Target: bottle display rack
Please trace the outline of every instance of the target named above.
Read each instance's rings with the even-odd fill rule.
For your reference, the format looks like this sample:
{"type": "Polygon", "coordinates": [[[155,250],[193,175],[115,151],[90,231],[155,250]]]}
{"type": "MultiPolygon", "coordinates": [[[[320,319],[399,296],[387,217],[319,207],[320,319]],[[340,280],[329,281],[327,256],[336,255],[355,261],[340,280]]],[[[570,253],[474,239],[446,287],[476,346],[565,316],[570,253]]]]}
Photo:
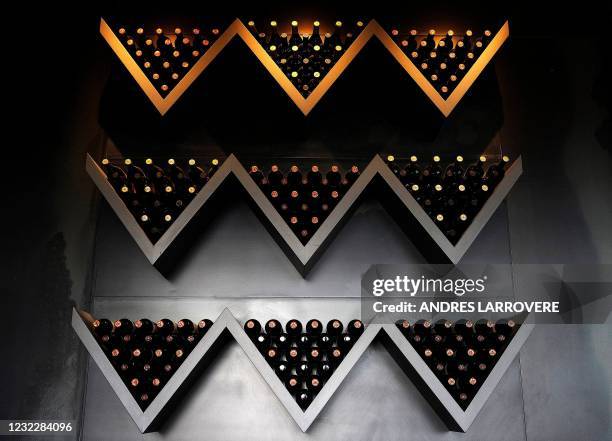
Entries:
{"type": "Polygon", "coordinates": [[[341,31],[343,22],[338,20],[334,25],[336,29],[323,36],[320,43],[314,41],[308,45],[315,27],[307,33],[300,30],[300,23],[294,22],[292,33],[282,37],[276,29],[277,23],[271,20],[267,34],[261,24],[249,20],[246,25],[237,18],[227,28],[196,26],[190,28],[178,25],[162,28],[154,25],[148,30],[140,25],[128,26],[101,18],[100,33],[158,111],[163,116],[232,39],[239,36],[305,116],[309,113],[369,41],[376,37],[445,117],[449,116],[509,36],[509,26],[507,21],[499,29],[485,30],[472,44],[469,29],[458,35],[446,30],[441,35],[434,30],[420,38],[417,30],[405,37],[398,29],[385,29],[375,20],[350,22],[350,29],[341,31]],[[423,49],[410,50],[415,42],[419,45],[421,41],[426,43],[423,49]],[[450,48],[456,39],[460,45],[450,48]],[[208,45],[201,47],[204,40],[208,45]]]}
{"type": "MultiPolygon", "coordinates": [[[[268,334],[252,332],[254,320],[249,320],[242,326],[226,308],[194,346],[175,372],[147,406],[143,409],[105,352],[104,344],[100,344],[94,326],[96,319],[86,312],[73,309],[72,324],[74,330],[142,433],[156,431],[180,397],[189,389],[189,385],[212,359],[219,347],[233,337],[302,431],[307,431],[331,397],[375,338],[380,339],[386,348],[451,430],[466,431],[493,391],[526,340],[534,325],[525,322],[508,334],[508,339],[496,354],[494,363],[479,378],[482,382],[467,405],[459,403],[456,395],[448,390],[448,382],[443,384],[439,373],[432,369],[414,342],[414,335],[425,335],[416,330],[419,322],[414,323],[415,331],[407,338],[405,328],[399,324],[376,324],[364,325],[360,335],[356,334],[336,367],[311,400],[301,400],[293,395],[279,378],[278,362],[273,364],[257,339],[261,336],[272,349],[279,345],[278,336],[273,339],[268,338],[270,333],[277,334],[268,327],[268,334]]],[[[307,342],[302,341],[302,347],[307,343],[311,350],[315,344],[321,344],[320,338],[308,335],[307,342]]],[[[486,344],[478,345],[478,340],[474,340],[474,347],[479,350],[489,346],[490,337],[486,344]]],[[[357,321],[351,321],[346,335],[353,335],[351,328],[357,321]]],[[[491,335],[499,335],[497,330],[493,330],[491,335]]],[[[434,325],[431,336],[436,335],[434,325]]],[[[336,347],[340,348],[343,343],[336,343],[336,347]]],[[[449,336],[459,335],[450,331],[449,336]]]]}
{"type": "MultiPolygon", "coordinates": [[[[253,178],[253,167],[250,174],[233,154],[220,161],[213,174],[207,175],[205,183],[176,215],[171,215],[172,221],[154,243],[121,193],[90,155],[85,162],[87,172],[149,261],[163,272],[175,263],[175,257],[183,252],[198,232],[197,225],[193,220],[196,216],[207,214],[206,204],[216,193],[235,192],[237,187],[244,190],[257,213],[282,249],[300,273],[306,275],[318,258],[353,211],[366,188],[371,187],[376,190],[378,199],[406,232],[414,243],[429,261],[443,263],[458,263],[495,211],[507,196],[522,172],[521,157],[517,157],[503,172],[485,199],[479,201],[474,210],[469,212],[470,220],[451,241],[448,236],[448,230],[441,229],[441,224],[422,206],[422,200],[417,200],[398,172],[378,155],[351,180],[351,184],[346,186],[332,208],[304,235],[300,234],[304,229],[303,219],[312,219],[314,213],[308,211],[306,215],[284,212],[281,204],[274,204],[270,196],[272,189],[253,178]],[[297,219],[296,226],[292,223],[293,217],[297,219]],[[271,190],[266,194],[265,189],[271,190]]],[[[282,191],[285,197],[294,190],[282,191]]],[[[172,195],[175,187],[171,186],[172,195]]]]}

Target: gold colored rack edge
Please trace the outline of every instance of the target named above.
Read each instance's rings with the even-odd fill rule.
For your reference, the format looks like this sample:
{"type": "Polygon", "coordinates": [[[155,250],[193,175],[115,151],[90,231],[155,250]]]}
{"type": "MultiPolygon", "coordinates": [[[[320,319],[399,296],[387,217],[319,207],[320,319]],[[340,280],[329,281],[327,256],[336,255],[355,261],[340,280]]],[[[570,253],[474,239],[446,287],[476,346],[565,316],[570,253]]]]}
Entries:
{"type": "Polygon", "coordinates": [[[372,37],[375,35],[445,117],[449,116],[509,36],[509,25],[507,20],[486,48],[467,72],[448,98],[444,99],[386,32],[375,20],[371,20],[357,38],[323,78],[308,98],[304,98],[261,45],[238,18],[225,30],[210,48],[175,86],[165,98],[161,96],[103,18],[100,19],[100,33],[162,116],[167,112],[212,61],[235,36],[239,36],[295,104],[306,117],[309,113],[372,37]]]}

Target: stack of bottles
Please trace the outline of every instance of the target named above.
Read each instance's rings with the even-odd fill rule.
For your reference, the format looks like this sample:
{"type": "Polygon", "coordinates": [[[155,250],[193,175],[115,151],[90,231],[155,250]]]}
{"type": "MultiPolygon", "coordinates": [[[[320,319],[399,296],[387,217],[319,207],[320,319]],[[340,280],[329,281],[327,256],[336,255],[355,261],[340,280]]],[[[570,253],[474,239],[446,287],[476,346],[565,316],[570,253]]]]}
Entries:
{"type": "Polygon", "coordinates": [[[332,31],[322,33],[320,21],[313,21],[312,30],[308,33],[300,32],[298,21],[293,20],[291,24],[291,31],[287,33],[279,31],[279,26],[276,21],[272,21],[266,26],[257,24],[253,21],[248,21],[248,27],[256,38],[304,97],[308,97],[326,74],[343,54],[363,29],[365,24],[360,20],[351,23],[335,22],[332,31]]]}
{"type": "Polygon", "coordinates": [[[284,331],[282,324],[277,320],[273,319],[268,321],[264,327],[255,319],[249,319],[244,326],[244,330],[256,346],[302,409],[306,409],[324,385],[364,331],[364,324],[359,320],[351,320],[345,328],[342,322],[336,319],[330,320],[325,327],[319,320],[314,319],[307,322],[305,328],[299,320],[294,319],[287,321],[284,331]]]}
{"type": "Polygon", "coordinates": [[[160,94],[164,97],[170,92],[189,70],[211,46],[219,36],[221,30],[217,27],[195,27],[185,28],[178,26],[161,26],[127,25],[119,24],[113,27],[113,31],[132,57],[141,68],[160,94]]]}
{"type": "Polygon", "coordinates": [[[103,318],[95,320],[92,324],[93,335],[137,402],[144,411],[167,383],[199,341],[213,325],[212,321],[205,319],[195,323],[188,319],[182,319],[175,323],[167,318],[154,322],[145,318],[133,322],[127,319],[112,321],[103,318]]]}
{"type": "Polygon", "coordinates": [[[219,160],[213,159],[208,166],[200,166],[195,159],[190,159],[182,166],[177,159],[168,159],[163,166],[156,165],[153,160],[149,158],[138,164],[130,159],[126,159],[122,161],[112,161],[105,158],[102,162],[102,167],[109,181],[141,226],[151,241],[155,243],[164,233],[213,175],[219,167],[219,160]]]}
{"type": "Polygon", "coordinates": [[[505,175],[505,168],[510,159],[505,155],[498,161],[493,162],[486,156],[480,156],[477,161],[465,167],[463,156],[458,156],[452,161],[443,165],[440,156],[435,155],[432,161],[427,163],[420,162],[416,156],[412,156],[406,161],[397,162],[394,156],[390,155],[385,160],[393,172],[449,240],[455,244],[480,210],[505,175]]]}
{"type": "Polygon", "coordinates": [[[500,357],[520,325],[511,320],[500,320],[496,322],[482,319],[475,322],[463,319],[453,322],[442,319],[433,324],[427,320],[421,320],[411,323],[406,320],[401,320],[396,323],[397,326],[461,407],[465,410],[472,400],[500,357]]]}
{"type": "Polygon", "coordinates": [[[425,34],[420,33],[416,29],[412,29],[407,32],[397,28],[393,28],[390,33],[395,42],[418,68],[439,93],[445,98],[450,95],[470,68],[486,48],[493,38],[493,34],[489,29],[476,34],[468,28],[462,35],[455,34],[453,30],[449,30],[444,34],[437,34],[433,28],[425,34]]]}
{"type": "Polygon", "coordinates": [[[292,165],[287,172],[282,172],[278,165],[272,165],[267,173],[254,164],[249,171],[251,176],[259,186],[295,233],[304,244],[310,239],[329,214],[360,175],[359,169],[355,164],[344,174],[338,165],[332,165],[324,174],[318,165],[312,165],[307,173],[303,173],[298,165],[292,165]]]}

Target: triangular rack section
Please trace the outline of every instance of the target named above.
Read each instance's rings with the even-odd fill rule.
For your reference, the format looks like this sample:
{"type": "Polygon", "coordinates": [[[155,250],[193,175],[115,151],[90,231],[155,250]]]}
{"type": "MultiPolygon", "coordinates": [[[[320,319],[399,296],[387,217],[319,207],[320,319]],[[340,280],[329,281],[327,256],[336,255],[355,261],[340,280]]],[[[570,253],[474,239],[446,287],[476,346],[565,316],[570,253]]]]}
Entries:
{"type": "Polygon", "coordinates": [[[402,66],[445,117],[447,118],[509,36],[509,25],[506,21],[448,98],[444,99],[386,32],[375,20],[371,20],[308,97],[304,98],[248,29],[244,25],[240,19],[235,19],[170,92],[166,97],[162,97],[117,37],[103,17],[100,22],[100,33],[162,116],[165,114],[230,41],[237,35],[241,38],[304,115],[309,113],[372,37],[376,36],[390,53],[402,66]]]}
{"type": "Polygon", "coordinates": [[[529,336],[535,325],[527,322],[529,319],[529,315],[519,328],[465,411],[459,405],[419,354],[394,324],[386,324],[382,326],[387,338],[383,340],[387,349],[398,363],[402,367],[421,390],[432,406],[450,430],[466,432],[490,396],[529,336]]]}
{"type": "Polygon", "coordinates": [[[330,399],[381,329],[381,325],[374,324],[366,327],[364,332],[355,343],[305,411],[302,410],[260,352],[246,334],[238,322],[234,319],[228,323],[228,329],[271,389],[304,433],[306,432],[330,399]]]}
{"type": "Polygon", "coordinates": [[[498,51],[509,36],[509,23],[506,21],[458,84],[448,97],[444,99],[423,74],[393,40],[386,31],[379,26],[375,31],[381,42],[412,78],[434,104],[441,111],[445,117],[448,117],[498,51]]]}
{"type": "Polygon", "coordinates": [[[507,196],[522,173],[522,158],[518,156],[505,173],[504,177],[491,194],[455,245],[448,239],[394,174],[380,156],[376,156],[371,164],[377,169],[381,176],[397,197],[406,207],[426,232],[436,246],[451,263],[457,264],[472,244],[478,235],[507,196]]]}
{"type": "Polygon", "coordinates": [[[205,69],[230,41],[236,33],[236,28],[240,23],[237,18],[225,31],[220,34],[218,38],[169,92],[165,98],[160,94],[152,83],[124,46],[111,28],[105,20],[101,17],[100,24],[100,33],[152,103],[162,116],[166,113],[205,69]]]}
{"type": "Polygon", "coordinates": [[[151,264],[155,264],[199,210],[210,198],[224,181],[229,173],[234,169],[233,163],[235,159],[232,155],[226,159],[215,173],[196,195],[159,239],[154,244],[148,237],[123,201],[108,180],[105,173],[88,153],[86,160],[86,170],[98,188],[151,264]]]}
{"type": "Polygon", "coordinates": [[[154,431],[161,422],[162,417],[171,406],[174,397],[187,383],[197,371],[197,367],[203,363],[207,356],[215,352],[210,350],[220,338],[225,330],[228,319],[231,315],[228,310],[224,310],[211,327],[194,348],[167,383],[143,412],[140,407],[115,369],[92,333],[90,328],[93,318],[87,313],[73,308],[72,317],[72,327],[98,367],[127,411],[142,433],[154,431]]]}

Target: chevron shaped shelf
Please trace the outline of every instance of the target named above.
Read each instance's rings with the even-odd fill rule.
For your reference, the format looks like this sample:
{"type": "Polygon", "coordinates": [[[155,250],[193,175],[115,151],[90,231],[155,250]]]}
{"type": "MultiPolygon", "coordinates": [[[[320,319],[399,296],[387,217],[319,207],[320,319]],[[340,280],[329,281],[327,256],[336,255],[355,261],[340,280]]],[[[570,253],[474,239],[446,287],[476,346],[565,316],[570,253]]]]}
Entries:
{"type": "Polygon", "coordinates": [[[231,155],[223,162],[160,237],[153,243],[109,180],[101,167],[88,154],[85,168],[98,188],[150,262],[163,272],[174,264],[176,259],[192,241],[193,236],[199,233],[192,218],[205,213],[203,207],[223,185],[230,175],[249,196],[253,206],[290,260],[302,275],[307,274],[330,241],[357,206],[357,202],[368,185],[373,185],[379,190],[379,200],[404,229],[415,244],[430,261],[458,263],[496,210],[506,197],[522,172],[520,156],[505,170],[504,175],[462,233],[456,243],[452,243],[390,168],[378,155],[364,168],[315,230],[307,241],[302,241],[235,156],[231,155]]]}
{"type": "Polygon", "coordinates": [[[396,325],[373,324],[366,326],[361,335],[354,341],[337,366],[312,400],[302,401],[300,405],[281,380],[269,362],[258,347],[257,337],[251,339],[229,310],[225,309],[161,390],[144,410],[140,406],[96,339],[94,328],[95,319],[88,313],[73,309],[72,324],[74,330],[134,421],[143,433],[155,431],[172,409],[173,405],[188,389],[191,382],[213,357],[218,349],[230,336],[234,338],[290,415],[305,433],[354,366],[375,338],[381,338],[387,349],[402,368],[416,384],[451,430],[467,431],[477,414],[482,408],[524,343],[534,325],[523,323],[513,336],[465,410],[457,402],[396,325]]]}
{"type": "MultiPolygon", "coordinates": [[[[119,25],[113,28],[101,18],[100,33],[159,112],[164,115],[229,42],[236,36],[241,38],[304,115],[308,114],[372,37],[377,37],[446,118],[450,114],[509,36],[509,27],[507,21],[495,34],[487,32],[485,40],[474,41],[474,52],[457,50],[457,58],[447,59],[447,50],[453,38],[432,35],[425,50],[405,52],[410,40],[398,40],[399,34],[391,36],[374,19],[367,23],[358,20],[342,38],[336,31],[325,36],[319,45],[318,40],[308,44],[314,29],[308,34],[301,34],[295,22],[294,38],[287,36],[283,39],[276,29],[277,25],[271,26],[271,37],[261,31],[254,22],[249,22],[250,31],[238,18],[223,31],[216,27],[210,38],[204,38],[202,28],[196,28],[198,32],[187,33],[180,27],[178,32],[163,30],[152,38],[138,37],[140,29],[143,36],[148,33],[142,28],[132,29],[119,25]],[[439,52],[444,65],[441,72],[440,63],[431,54],[439,52]],[[179,59],[181,51],[189,55],[184,59],[179,59]],[[172,72],[173,58],[177,58],[176,68],[172,72]],[[163,60],[166,53],[170,63],[166,66],[163,60]],[[152,61],[145,60],[149,50],[152,61]],[[439,43],[445,38],[446,49],[439,43]],[[168,75],[156,73],[156,69],[168,75]],[[483,42],[482,48],[475,46],[483,42]],[[202,46],[204,40],[208,45],[202,46]]],[[[467,30],[460,41],[467,44],[467,30]]]]}

